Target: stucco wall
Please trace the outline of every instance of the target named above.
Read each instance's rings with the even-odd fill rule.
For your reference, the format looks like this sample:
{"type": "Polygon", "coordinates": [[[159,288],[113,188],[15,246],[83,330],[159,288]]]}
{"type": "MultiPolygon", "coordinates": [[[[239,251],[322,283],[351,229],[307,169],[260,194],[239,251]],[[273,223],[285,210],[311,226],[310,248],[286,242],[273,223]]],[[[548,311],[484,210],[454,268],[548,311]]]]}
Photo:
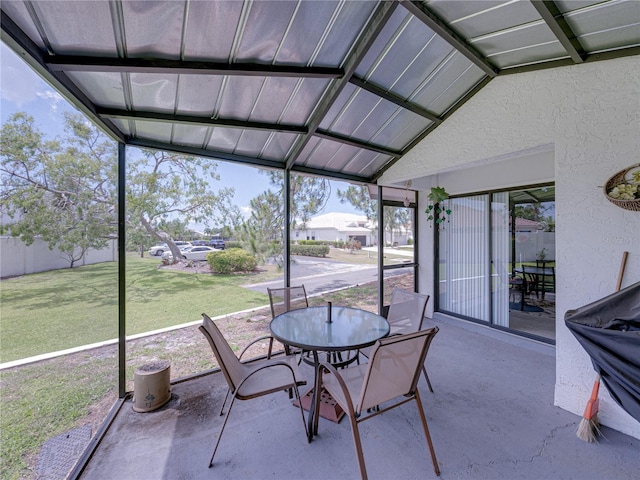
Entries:
{"type": "MultiPolygon", "coordinates": [[[[630,252],[622,287],[640,281],[640,213],[622,210],[606,200],[600,188],[612,174],[639,161],[640,155],[640,60],[638,56],[496,78],[400,161],[386,172],[379,182],[387,186],[414,178],[413,186],[439,183],[453,193],[480,191],[493,184],[509,187],[535,183],[538,175],[522,169],[520,174],[509,172],[499,181],[493,175],[476,175],[476,188],[462,182],[466,176],[446,170],[468,168],[491,171],[497,160],[506,164],[521,162],[539,150],[553,156],[556,187],[556,258],[557,264],[556,373],[555,404],[581,416],[595,376],[589,357],[564,325],[564,315],[566,311],[592,302],[614,291],[623,251],[630,252]]],[[[640,424],[627,414],[601,389],[599,419],[606,425],[640,439],[640,424]]],[[[432,290],[432,232],[424,220],[420,225],[420,284],[423,291],[432,290]]],[[[423,193],[420,208],[425,208],[423,193]]]]}

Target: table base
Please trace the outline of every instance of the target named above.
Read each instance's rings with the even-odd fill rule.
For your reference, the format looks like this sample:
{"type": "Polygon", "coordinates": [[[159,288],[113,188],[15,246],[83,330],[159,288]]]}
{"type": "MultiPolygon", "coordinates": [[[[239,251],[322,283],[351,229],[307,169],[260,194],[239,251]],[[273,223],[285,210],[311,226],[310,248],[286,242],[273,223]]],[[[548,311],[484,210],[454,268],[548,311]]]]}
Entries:
{"type": "MultiPolygon", "coordinates": [[[[341,407],[337,403],[326,390],[322,389],[320,397],[319,415],[324,418],[334,422],[335,423],[339,423],[342,418],[345,414],[341,407]]],[[[313,388],[306,392],[301,398],[302,408],[305,410],[309,411],[313,394],[313,388]]],[[[297,407],[299,406],[298,400],[295,400],[293,404],[297,407]]]]}

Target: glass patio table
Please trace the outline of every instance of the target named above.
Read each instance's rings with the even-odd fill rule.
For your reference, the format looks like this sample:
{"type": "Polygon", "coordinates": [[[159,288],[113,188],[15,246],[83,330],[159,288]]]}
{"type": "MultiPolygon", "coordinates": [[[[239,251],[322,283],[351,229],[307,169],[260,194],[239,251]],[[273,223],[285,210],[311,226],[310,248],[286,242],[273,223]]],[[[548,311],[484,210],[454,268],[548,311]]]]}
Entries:
{"type": "Polygon", "coordinates": [[[374,344],[376,340],[388,336],[390,329],[389,324],[385,318],[377,314],[357,308],[341,306],[329,306],[318,306],[292,310],[276,316],[270,323],[270,329],[273,336],[280,342],[312,352],[314,369],[314,384],[308,420],[309,429],[309,441],[317,431],[317,418],[319,406],[321,387],[319,383],[319,367],[318,352],[338,352],[363,348],[374,344]]]}

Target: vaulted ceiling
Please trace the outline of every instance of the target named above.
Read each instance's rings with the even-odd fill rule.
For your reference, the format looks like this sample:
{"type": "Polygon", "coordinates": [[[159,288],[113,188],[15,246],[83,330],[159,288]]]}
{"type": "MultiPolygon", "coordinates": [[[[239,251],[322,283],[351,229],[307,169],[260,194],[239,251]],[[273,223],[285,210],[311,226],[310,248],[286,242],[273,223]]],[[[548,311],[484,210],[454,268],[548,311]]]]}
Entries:
{"type": "Polygon", "coordinates": [[[115,139],[126,144],[188,153],[206,157],[374,184],[380,175],[495,77],[546,68],[553,68],[640,53],[640,3],[636,0],[536,0],[320,1],[214,1],[175,0],[169,1],[1,1],[2,39],[48,82],[115,139]]]}

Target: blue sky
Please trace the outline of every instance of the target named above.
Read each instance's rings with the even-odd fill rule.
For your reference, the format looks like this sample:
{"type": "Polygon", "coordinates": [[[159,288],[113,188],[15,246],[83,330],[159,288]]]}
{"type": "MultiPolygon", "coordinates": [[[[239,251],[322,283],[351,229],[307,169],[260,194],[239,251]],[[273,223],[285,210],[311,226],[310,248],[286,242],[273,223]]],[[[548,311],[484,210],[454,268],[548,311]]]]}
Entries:
{"type": "MultiPolygon", "coordinates": [[[[63,134],[63,113],[78,111],[40,77],[6,45],[0,42],[0,91],[1,95],[0,118],[3,125],[10,116],[17,112],[24,111],[33,116],[39,129],[51,138],[63,134]]],[[[251,199],[266,189],[267,178],[255,168],[233,163],[218,161],[218,169],[221,179],[213,188],[236,187],[235,200],[239,207],[246,212],[251,199]],[[234,179],[242,180],[234,185],[234,179]]],[[[326,209],[320,213],[337,212],[359,213],[350,205],[340,203],[336,193],[337,189],[345,190],[349,184],[342,182],[332,182],[332,194],[326,209]]]]}

